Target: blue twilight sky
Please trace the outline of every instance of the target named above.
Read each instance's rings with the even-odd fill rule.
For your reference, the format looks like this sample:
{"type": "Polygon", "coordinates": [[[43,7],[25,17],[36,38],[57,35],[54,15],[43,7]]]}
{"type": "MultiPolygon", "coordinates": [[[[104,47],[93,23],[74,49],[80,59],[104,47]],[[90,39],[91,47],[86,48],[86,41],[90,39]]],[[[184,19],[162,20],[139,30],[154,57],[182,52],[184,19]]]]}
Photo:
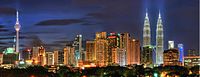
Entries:
{"type": "Polygon", "coordinates": [[[199,14],[198,0],[1,0],[0,3],[0,50],[13,45],[13,40],[14,32],[15,16],[16,8],[20,13],[20,21],[21,27],[20,36],[20,43],[21,47],[30,47],[30,41],[34,38],[40,39],[46,46],[51,48],[55,47],[58,48],[64,46],[66,41],[72,40],[78,34],[82,34],[85,41],[86,40],[92,40],[95,36],[95,32],[105,31],[108,32],[130,32],[131,36],[142,41],[142,32],[144,20],[145,12],[146,7],[149,14],[152,37],[152,44],[155,45],[156,27],[159,9],[162,15],[164,30],[164,36],[165,48],[167,48],[167,40],[175,40],[175,47],[179,43],[185,44],[184,45],[185,50],[190,49],[194,49],[198,50],[199,36],[199,18],[198,20],[199,14]]]}

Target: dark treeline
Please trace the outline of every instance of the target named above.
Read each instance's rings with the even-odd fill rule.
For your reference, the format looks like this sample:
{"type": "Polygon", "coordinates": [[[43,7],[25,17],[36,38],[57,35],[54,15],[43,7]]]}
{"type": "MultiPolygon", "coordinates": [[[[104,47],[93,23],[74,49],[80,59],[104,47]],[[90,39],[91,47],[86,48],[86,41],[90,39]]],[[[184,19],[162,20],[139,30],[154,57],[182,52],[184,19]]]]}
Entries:
{"type": "Polygon", "coordinates": [[[165,74],[165,76],[173,76],[188,77],[186,76],[193,77],[199,77],[199,68],[200,66],[196,66],[188,68],[180,66],[162,66],[151,68],[144,68],[143,65],[137,65],[135,66],[130,66],[124,67],[116,66],[98,67],[81,69],[77,69],[71,68],[65,66],[61,66],[60,65],[59,70],[55,71],[58,73],[48,72],[48,67],[36,66],[32,66],[25,68],[16,68],[6,69],[0,68],[0,77],[83,77],[81,76],[90,77],[135,77],[154,76],[155,74],[159,77],[160,77],[163,72],[167,72],[165,74]]]}

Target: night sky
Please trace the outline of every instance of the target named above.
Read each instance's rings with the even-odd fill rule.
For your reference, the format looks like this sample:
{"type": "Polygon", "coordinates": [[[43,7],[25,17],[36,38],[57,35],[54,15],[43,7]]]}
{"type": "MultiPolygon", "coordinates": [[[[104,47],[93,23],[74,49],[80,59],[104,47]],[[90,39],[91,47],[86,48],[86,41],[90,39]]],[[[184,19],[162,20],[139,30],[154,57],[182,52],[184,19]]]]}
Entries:
{"type": "Polygon", "coordinates": [[[58,48],[64,46],[66,41],[73,40],[77,34],[82,34],[85,41],[86,40],[93,40],[95,37],[95,32],[105,31],[108,32],[130,32],[131,36],[142,41],[142,33],[144,21],[145,11],[147,7],[149,15],[152,37],[152,44],[155,45],[156,29],[157,20],[159,11],[160,10],[164,28],[164,42],[165,50],[167,47],[167,41],[171,40],[175,40],[175,45],[177,48],[177,44],[180,43],[184,44],[185,50],[190,49],[194,49],[198,50],[199,36],[199,18],[198,20],[199,14],[198,0],[1,0],[0,3],[0,50],[1,50],[7,47],[12,47],[13,43],[13,38],[15,34],[14,26],[15,24],[15,14],[16,10],[19,10],[20,18],[21,29],[20,34],[20,43],[21,47],[30,47],[30,41],[36,38],[40,39],[48,48],[58,48]]]}

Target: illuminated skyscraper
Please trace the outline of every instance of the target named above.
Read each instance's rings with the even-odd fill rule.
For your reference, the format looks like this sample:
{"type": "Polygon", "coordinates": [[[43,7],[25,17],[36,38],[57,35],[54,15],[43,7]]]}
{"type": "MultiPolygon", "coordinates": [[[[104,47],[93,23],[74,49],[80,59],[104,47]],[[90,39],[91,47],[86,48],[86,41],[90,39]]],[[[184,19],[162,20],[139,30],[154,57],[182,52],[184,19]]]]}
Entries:
{"type": "Polygon", "coordinates": [[[154,47],[152,46],[147,46],[143,47],[143,48],[141,56],[141,64],[143,64],[148,67],[153,67],[154,62],[153,61],[153,51],[154,47]]]}
{"type": "Polygon", "coordinates": [[[82,47],[82,35],[78,35],[77,38],[78,38],[79,46],[80,58],[82,61],[83,59],[84,54],[82,50],[83,50],[82,47]]]}
{"type": "MultiPolygon", "coordinates": [[[[20,28],[21,26],[19,22],[19,18],[18,11],[16,13],[16,23],[14,27],[15,27],[16,33],[16,44],[15,51],[19,53],[20,53],[19,50],[19,34],[20,28]]],[[[19,54],[19,58],[20,60],[20,56],[19,54]]]]}
{"type": "Polygon", "coordinates": [[[159,15],[157,23],[156,37],[156,64],[161,65],[159,64],[163,64],[163,51],[164,53],[163,46],[163,28],[161,16],[160,12],[159,11],[159,15]]]}
{"type": "Polygon", "coordinates": [[[54,65],[54,53],[52,52],[46,52],[46,64],[49,65],[54,65]]]}
{"type": "Polygon", "coordinates": [[[60,51],[55,50],[54,53],[54,65],[58,65],[59,63],[59,62],[58,59],[59,61],[58,57],[59,53],[58,52],[60,51]]]}
{"type": "Polygon", "coordinates": [[[143,35],[143,47],[149,45],[151,45],[151,35],[150,26],[147,10],[146,12],[145,21],[144,22],[143,35]]]}
{"type": "Polygon", "coordinates": [[[64,63],[64,52],[62,51],[55,50],[54,53],[54,65],[63,65],[64,63]]]}
{"type": "Polygon", "coordinates": [[[42,65],[46,65],[46,59],[45,50],[43,46],[42,45],[39,49],[38,61],[39,63],[37,64],[44,66],[42,65]]]}
{"type": "Polygon", "coordinates": [[[64,64],[66,65],[75,66],[76,65],[75,61],[75,57],[74,52],[75,52],[74,47],[69,45],[70,46],[66,46],[64,49],[64,64]]]}
{"type": "Polygon", "coordinates": [[[134,54],[134,60],[133,64],[140,64],[140,57],[141,53],[140,49],[141,51],[140,46],[140,41],[139,40],[135,40],[134,42],[135,46],[134,45],[135,49],[134,48],[135,52],[133,52],[134,54]]]}
{"type": "Polygon", "coordinates": [[[139,40],[133,39],[131,39],[130,42],[130,52],[126,54],[128,55],[126,56],[129,56],[129,58],[127,62],[129,63],[127,64],[140,64],[140,44],[139,40]]]}
{"type": "Polygon", "coordinates": [[[95,56],[96,54],[94,48],[94,41],[86,41],[86,60],[92,62],[90,61],[94,61],[95,60],[95,56]]]}
{"type": "MultiPolygon", "coordinates": [[[[75,48],[75,54],[76,64],[79,64],[78,63],[78,62],[83,60],[84,58],[84,53],[82,47],[82,35],[77,35],[74,41],[73,45],[75,48]]],[[[78,66],[79,65],[77,65],[77,66],[78,66]]]]}
{"type": "Polygon", "coordinates": [[[120,47],[120,34],[118,33],[110,33],[108,36],[107,41],[108,39],[108,55],[111,55],[109,56],[108,57],[108,64],[116,63],[116,59],[117,55],[115,54],[117,54],[116,49],[120,47]]]}
{"type": "Polygon", "coordinates": [[[69,49],[68,54],[68,65],[72,66],[76,66],[77,64],[76,65],[75,54],[75,48],[73,46],[69,46],[68,51],[69,49]]]}
{"type": "Polygon", "coordinates": [[[178,49],[180,54],[179,61],[183,63],[184,59],[183,61],[184,54],[184,51],[183,44],[178,44],[178,49]]]}
{"type": "Polygon", "coordinates": [[[34,62],[32,63],[36,65],[38,61],[39,49],[41,47],[33,47],[32,50],[32,54],[31,52],[32,56],[33,57],[31,57],[33,61],[34,62]]]}
{"type": "Polygon", "coordinates": [[[95,41],[95,45],[94,46],[96,55],[94,56],[96,56],[95,61],[96,59],[96,65],[99,66],[106,66],[108,63],[108,45],[107,36],[106,32],[97,32],[96,35],[95,41]]]}
{"type": "MultiPolygon", "coordinates": [[[[125,60],[126,61],[122,61],[125,62],[126,65],[130,64],[130,62],[128,62],[131,58],[130,52],[131,54],[130,49],[130,41],[129,43],[130,39],[130,34],[128,33],[121,33],[120,36],[120,50],[119,48],[121,54],[120,55],[121,58],[124,56],[125,60]]],[[[122,59],[120,59],[120,60],[124,60],[122,59]]],[[[120,65],[121,65],[121,64],[120,63],[120,65]]]]}
{"type": "Polygon", "coordinates": [[[64,47],[63,52],[64,50],[64,65],[68,65],[69,56],[68,52],[70,51],[70,47],[64,47]]]}
{"type": "Polygon", "coordinates": [[[117,55],[117,62],[115,63],[117,63],[121,66],[125,66],[126,64],[126,55],[125,57],[126,50],[123,48],[118,48],[116,49],[117,55]]]}

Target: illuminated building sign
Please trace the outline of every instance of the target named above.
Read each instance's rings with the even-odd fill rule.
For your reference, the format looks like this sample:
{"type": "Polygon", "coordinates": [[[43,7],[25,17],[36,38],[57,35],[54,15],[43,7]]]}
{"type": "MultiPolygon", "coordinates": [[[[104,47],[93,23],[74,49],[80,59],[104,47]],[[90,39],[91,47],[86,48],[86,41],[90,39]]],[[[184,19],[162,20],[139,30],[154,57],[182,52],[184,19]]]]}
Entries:
{"type": "Polygon", "coordinates": [[[110,36],[107,38],[116,38],[116,36],[110,36]]]}

